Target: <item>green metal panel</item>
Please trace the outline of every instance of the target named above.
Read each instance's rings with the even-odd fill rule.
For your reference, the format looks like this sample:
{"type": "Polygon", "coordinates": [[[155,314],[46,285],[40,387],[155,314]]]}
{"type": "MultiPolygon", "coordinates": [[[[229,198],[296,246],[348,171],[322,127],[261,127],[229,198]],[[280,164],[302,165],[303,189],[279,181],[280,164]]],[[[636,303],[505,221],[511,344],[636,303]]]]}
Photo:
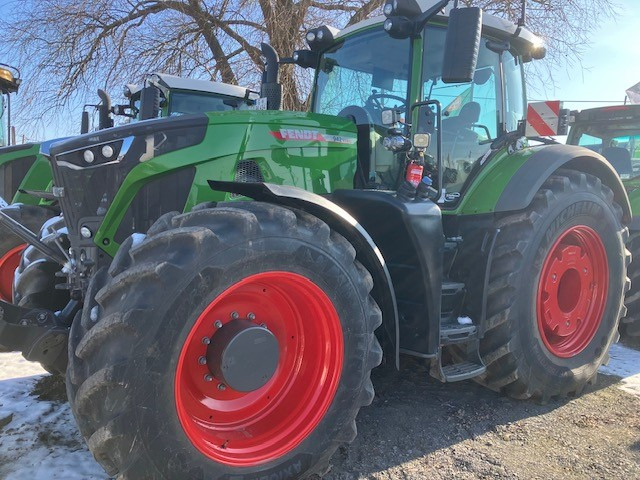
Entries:
{"type": "Polygon", "coordinates": [[[209,114],[209,125],[204,139],[200,144],[156,157],[135,167],[126,178],[113,201],[95,237],[95,243],[111,255],[115,255],[119,245],[112,240],[130,204],[142,186],[160,176],[182,168],[193,166],[197,169],[194,182],[189,193],[185,211],[202,202],[228,200],[232,199],[227,195],[210,189],[207,180],[233,180],[237,163],[243,160],[254,160],[260,166],[266,182],[297,186],[321,194],[329,193],[338,188],[352,188],[356,167],[356,129],[354,124],[347,119],[319,114],[275,111],[231,111],[220,113],[209,114]]]}
{"type": "MultiPolygon", "coordinates": [[[[21,189],[39,191],[46,191],[50,189],[52,181],[52,175],[51,164],[47,158],[37,153],[35,161],[25,176],[20,186],[21,189]]],[[[14,197],[12,203],[20,203],[32,205],[37,205],[42,203],[40,199],[31,195],[21,193],[18,191],[14,197]]]]}
{"type": "Polygon", "coordinates": [[[640,216],[640,179],[636,178],[628,181],[623,182],[628,193],[630,203],[633,216],[640,216]]]}
{"type": "Polygon", "coordinates": [[[510,155],[505,147],[494,156],[467,188],[457,206],[451,209],[443,208],[443,215],[468,215],[492,213],[502,192],[515,173],[524,165],[531,155],[543,147],[526,148],[510,155]]]}

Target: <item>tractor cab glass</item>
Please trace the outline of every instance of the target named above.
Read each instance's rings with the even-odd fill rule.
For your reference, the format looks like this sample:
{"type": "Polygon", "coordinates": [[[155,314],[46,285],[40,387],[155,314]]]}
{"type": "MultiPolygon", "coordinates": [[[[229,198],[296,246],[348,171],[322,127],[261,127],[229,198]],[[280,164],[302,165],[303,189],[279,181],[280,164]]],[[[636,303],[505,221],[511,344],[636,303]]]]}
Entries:
{"type": "Polygon", "coordinates": [[[570,143],[579,145],[590,149],[604,156],[623,179],[640,176],[640,121],[636,126],[628,125],[624,127],[608,124],[585,126],[574,126],[575,132],[572,132],[573,139],[570,143]]]}
{"type": "Polygon", "coordinates": [[[318,64],[313,112],[350,118],[356,123],[358,129],[359,165],[356,173],[355,186],[360,189],[375,183],[379,188],[392,189],[397,188],[399,163],[395,155],[384,147],[384,142],[389,126],[383,123],[382,112],[389,109],[397,110],[401,119],[406,118],[411,58],[411,47],[409,39],[400,40],[391,38],[381,27],[352,35],[323,53],[318,64]]]}
{"type": "MultiPolygon", "coordinates": [[[[472,81],[465,83],[443,83],[442,78],[442,66],[446,29],[434,26],[428,26],[425,31],[424,40],[422,82],[422,101],[436,100],[440,102],[442,109],[442,147],[443,186],[446,201],[455,201],[459,197],[464,185],[476,163],[489,151],[491,142],[504,132],[516,130],[524,116],[523,77],[520,59],[507,51],[501,54],[487,48],[487,39],[483,37],[480,46],[477,67],[472,81]],[[506,85],[505,91],[506,109],[502,107],[501,56],[506,85]]],[[[435,157],[437,146],[434,141],[428,152],[435,157]]],[[[425,121],[422,114],[419,119],[419,125],[425,121]]]]}
{"type": "Polygon", "coordinates": [[[327,51],[321,56],[318,68],[313,112],[325,114],[344,116],[357,110],[366,115],[373,126],[386,130],[382,122],[382,111],[390,108],[406,110],[408,94],[408,85],[410,66],[410,40],[394,40],[383,29],[375,29],[351,36],[327,51]]]}
{"type": "Polygon", "coordinates": [[[245,109],[254,102],[240,98],[217,96],[208,94],[185,91],[171,91],[168,112],[169,116],[173,116],[196,113],[219,112],[232,110],[245,109]]]}

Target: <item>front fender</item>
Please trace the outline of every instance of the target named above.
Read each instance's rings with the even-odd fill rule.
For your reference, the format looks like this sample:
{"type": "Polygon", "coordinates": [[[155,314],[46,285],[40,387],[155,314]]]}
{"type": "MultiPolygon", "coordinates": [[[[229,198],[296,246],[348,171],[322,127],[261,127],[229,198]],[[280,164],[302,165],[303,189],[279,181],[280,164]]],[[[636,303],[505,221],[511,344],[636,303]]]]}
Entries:
{"type": "Polygon", "coordinates": [[[307,212],[319,218],[329,225],[332,229],[345,237],[356,249],[358,259],[371,274],[374,281],[374,291],[372,295],[382,310],[384,331],[389,342],[385,353],[394,360],[395,366],[399,369],[399,320],[395,294],[390,274],[380,250],[371,237],[360,223],[343,208],[329,200],[319,195],[296,187],[262,183],[244,183],[208,180],[208,183],[213,190],[242,195],[258,201],[276,204],[299,209],[307,212]]]}

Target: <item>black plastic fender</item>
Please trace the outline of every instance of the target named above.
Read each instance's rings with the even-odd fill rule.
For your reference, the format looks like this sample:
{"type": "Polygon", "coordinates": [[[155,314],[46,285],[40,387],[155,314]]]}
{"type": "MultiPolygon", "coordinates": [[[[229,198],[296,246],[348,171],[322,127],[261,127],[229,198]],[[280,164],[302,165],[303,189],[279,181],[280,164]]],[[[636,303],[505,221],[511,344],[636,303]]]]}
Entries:
{"type": "Polygon", "coordinates": [[[372,293],[383,313],[383,326],[388,342],[382,342],[387,357],[394,359],[395,366],[399,369],[399,320],[395,294],[390,274],[381,252],[365,228],[343,208],[326,198],[296,187],[262,183],[244,183],[208,180],[208,183],[213,190],[242,195],[260,201],[299,209],[307,212],[323,220],[331,228],[349,240],[356,250],[358,259],[371,274],[374,281],[374,289],[372,293]]]}
{"type": "Polygon", "coordinates": [[[591,174],[599,178],[613,190],[615,201],[623,208],[623,222],[628,223],[632,220],[631,208],[627,194],[621,181],[616,171],[604,157],[593,151],[583,147],[566,145],[551,145],[543,148],[531,155],[524,165],[513,176],[500,196],[496,205],[495,212],[504,212],[520,210],[528,207],[537,192],[545,181],[559,168],[569,168],[591,174]]]}

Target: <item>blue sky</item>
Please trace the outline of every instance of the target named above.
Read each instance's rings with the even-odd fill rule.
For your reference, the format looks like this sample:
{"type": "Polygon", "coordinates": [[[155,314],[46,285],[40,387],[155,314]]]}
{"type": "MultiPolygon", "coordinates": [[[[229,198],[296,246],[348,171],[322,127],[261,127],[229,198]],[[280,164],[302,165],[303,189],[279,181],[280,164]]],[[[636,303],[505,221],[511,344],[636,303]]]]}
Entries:
{"type": "MultiPolygon", "coordinates": [[[[538,91],[530,90],[529,99],[586,100],[612,100],[623,101],[625,97],[625,90],[640,81],[640,0],[615,0],[620,7],[616,18],[606,19],[597,31],[593,31],[591,44],[586,50],[582,60],[583,69],[574,68],[569,71],[563,66],[556,67],[553,77],[555,85],[550,87],[538,84],[531,85],[538,91]]],[[[564,107],[578,110],[606,105],[611,103],[579,103],[565,102],[564,107]]]]}
{"type": "MultiPolygon", "coordinates": [[[[606,19],[599,28],[592,33],[592,41],[581,60],[582,68],[558,65],[553,72],[553,85],[534,83],[529,90],[529,100],[557,99],[565,101],[565,108],[582,109],[604,105],[609,103],[573,103],[566,100],[601,100],[621,102],[624,98],[626,89],[640,81],[640,0],[615,0],[619,7],[617,17],[606,19]]],[[[79,123],[80,111],[71,114],[66,126],[61,124],[49,125],[43,133],[45,138],[52,138],[77,132],[79,123]]],[[[9,8],[10,0],[0,0],[0,12],[9,8]]]]}

